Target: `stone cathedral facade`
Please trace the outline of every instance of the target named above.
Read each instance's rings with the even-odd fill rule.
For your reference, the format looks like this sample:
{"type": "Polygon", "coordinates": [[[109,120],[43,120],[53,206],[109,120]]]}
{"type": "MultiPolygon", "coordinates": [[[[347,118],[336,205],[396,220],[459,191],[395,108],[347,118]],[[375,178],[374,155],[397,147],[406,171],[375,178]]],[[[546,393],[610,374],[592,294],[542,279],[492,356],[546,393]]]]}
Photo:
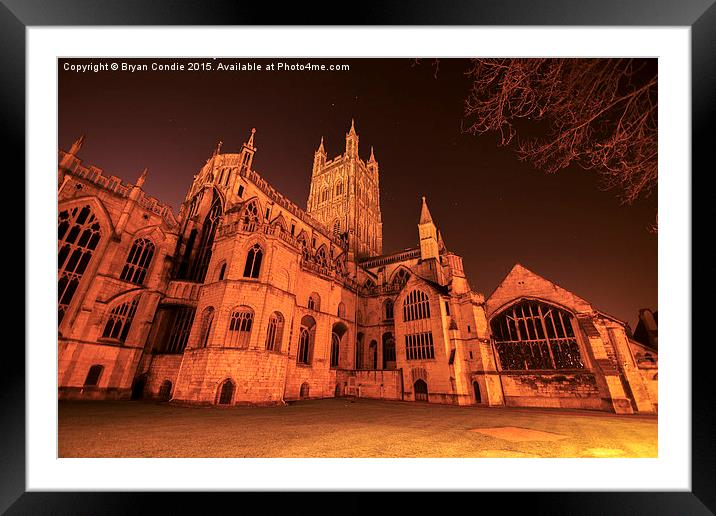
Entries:
{"type": "Polygon", "coordinates": [[[342,153],[329,160],[322,140],[313,161],[309,196],[305,210],[281,194],[254,169],[255,130],[237,152],[224,152],[220,144],[194,177],[178,214],[142,190],[147,170],[131,185],[79,159],[83,137],[58,156],[58,392],[60,399],[151,399],[198,404],[273,404],[298,399],[348,396],[462,405],[579,408],[626,413],[654,413],[657,409],[657,352],[631,339],[625,324],[592,306],[589,302],[517,264],[488,298],[470,288],[460,256],[447,247],[425,201],[416,204],[417,246],[397,252],[383,252],[380,200],[380,170],[372,148],[367,162],[360,157],[358,135],[352,123],[342,153]]]}

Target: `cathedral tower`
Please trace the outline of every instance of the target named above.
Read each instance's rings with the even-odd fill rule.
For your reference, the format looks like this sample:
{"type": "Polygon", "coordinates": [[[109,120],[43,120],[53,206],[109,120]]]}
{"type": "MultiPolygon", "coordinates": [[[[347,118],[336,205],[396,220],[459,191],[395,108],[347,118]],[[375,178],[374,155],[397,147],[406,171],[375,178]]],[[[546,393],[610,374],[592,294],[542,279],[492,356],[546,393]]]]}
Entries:
{"type": "Polygon", "coordinates": [[[345,152],[328,161],[323,139],[314,155],[311,184],[307,207],[308,214],[328,227],[333,234],[341,238],[347,243],[349,251],[355,258],[382,255],[382,220],[380,208],[379,181],[379,168],[372,149],[368,162],[363,161],[359,155],[359,138],[352,120],[350,130],[346,135],[345,152]]]}

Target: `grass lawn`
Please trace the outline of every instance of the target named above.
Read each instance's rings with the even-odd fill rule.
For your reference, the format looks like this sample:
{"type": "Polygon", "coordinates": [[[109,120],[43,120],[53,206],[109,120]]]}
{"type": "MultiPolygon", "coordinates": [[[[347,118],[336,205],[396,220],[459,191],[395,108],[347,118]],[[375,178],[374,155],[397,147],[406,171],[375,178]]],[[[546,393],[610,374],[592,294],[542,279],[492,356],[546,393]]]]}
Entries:
{"type": "Polygon", "coordinates": [[[463,407],[420,403],[338,398],[297,402],[286,406],[266,407],[191,407],[149,402],[59,402],[58,457],[457,457],[657,457],[657,417],[621,416],[598,412],[537,409],[463,407]]]}

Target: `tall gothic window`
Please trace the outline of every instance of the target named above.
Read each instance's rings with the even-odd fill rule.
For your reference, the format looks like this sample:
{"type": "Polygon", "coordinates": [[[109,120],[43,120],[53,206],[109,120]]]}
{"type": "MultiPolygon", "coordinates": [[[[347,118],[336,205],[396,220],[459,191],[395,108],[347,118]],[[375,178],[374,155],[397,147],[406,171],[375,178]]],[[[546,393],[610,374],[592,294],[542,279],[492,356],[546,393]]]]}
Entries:
{"type": "Polygon", "coordinates": [[[342,181],[338,181],[336,184],[335,193],[336,196],[342,195],[343,193],[343,183],[342,181]]]}
{"type": "Polygon", "coordinates": [[[263,254],[262,248],[259,244],[255,244],[248,252],[247,255],[243,277],[258,278],[259,276],[263,254]]]}
{"type": "Polygon", "coordinates": [[[332,333],[331,344],[330,367],[334,368],[338,367],[339,360],[340,344],[340,338],[335,332],[332,333]]]}
{"type": "Polygon", "coordinates": [[[394,304],[392,300],[391,299],[387,299],[384,304],[384,316],[386,320],[393,320],[394,318],[394,304]]]}
{"type": "Polygon", "coordinates": [[[213,307],[209,307],[204,310],[202,320],[200,331],[198,347],[203,348],[207,347],[210,336],[213,323],[214,315],[214,311],[213,307]]]}
{"type": "Polygon", "coordinates": [[[149,240],[145,238],[139,238],[134,241],[121,274],[120,279],[139,285],[143,284],[154,254],[155,248],[154,244],[149,240]]]}
{"type": "Polygon", "coordinates": [[[315,320],[309,316],[304,316],[301,321],[301,325],[299,335],[299,343],[297,357],[297,362],[303,364],[310,364],[312,353],[313,343],[315,331],[315,320]]]}
{"type": "Polygon", "coordinates": [[[273,312],[269,319],[266,340],[266,349],[270,351],[280,351],[281,349],[282,336],[284,323],[284,318],[280,312],[273,312]]]}
{"type": "Polygon", "coordinates": [[[194,264],[193,274],[191,279],[198,282],[203,282],[205,278],[209,262],[210,262],[215,233],[223,210],[220,198],[216,193],[211,208],[204,221],[201,237],[197,254],[194,264]]]}
{"type": "Polygon", "coordinates": [[[230,319],[228,341],[228,347],[248,348],[250,336],[254,315],[254,311],[249,307],[243,306],[234,310],[231,315],[230,319]]]}
{"type": "Polygon", "coordinates": [[[73,297],[102,236],[99,222],[89,206],[90,205],[80,206],[61,211],[58,216],[58,325],[67,312],[73,297]]]}
{"type": "Polygon", "coordinates": [[[166,326],[161,326],[168,328],[165,339],[159,345],[157,349],[157,353],[182,353],[186,346],[194,318],[195,309],[191,307],[170,307],[161,310],[167,320],[166,326]]]}
{"type": "Polygon", "coordinates": [[[120,342],[125,342],[128,333],[138,304],[138,296],[130,301],[125,302],[114,307],[111,311],[103,331],[102,338],[114,339],[120,342]]]}
{"type": "Polygon", "coordinates": [[[427,294],[420,290],[412,290],[406,297],[403,303],[403,321],[410,321],[429,318],[430,316],[430,307],[427,294]]]}
{"type": "Polygon", "coordinates": [[[491,320],[491,327],[502,370],[565,369],[580,369],[584,367],[569,313],[548,304],[530,300],[524,300],[507,308],[491,320]]]}

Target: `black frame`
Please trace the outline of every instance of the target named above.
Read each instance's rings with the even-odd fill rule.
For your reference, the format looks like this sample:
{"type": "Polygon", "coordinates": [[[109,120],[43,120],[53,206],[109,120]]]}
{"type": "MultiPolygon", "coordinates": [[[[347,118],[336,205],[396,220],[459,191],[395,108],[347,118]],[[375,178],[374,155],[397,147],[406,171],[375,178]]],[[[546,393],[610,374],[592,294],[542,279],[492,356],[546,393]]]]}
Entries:
{"type": "MultiPolygon", "coordinates": [[[[706,131],[716,118],[716,7],[713,0],[539,0],[481,0],[438,3],[426,0],[407,2],[390,1],[377,5],[356,4],[351,17],[338,14],[350,5],[283,3],[278,10],[272,3],[220,0],[209,2],[198,0],[0,0],[0,120],[4,121],[5,171],[25,169],[23,147],[25,136],[25,30],[27,26],[96,25],[281,25],[285,24],[336,25],[497,25],[680,26],[691,27],[692,103],[692,157],[705,173],[713,144],[706,131]]],[[[714,425],[709,418],[713,390],[707,353],[712,339],[703,339],[702,346],[692,348],[692,492],[579,493],[510,493],[508,504],[495,493],[472,495],[464,502],[475,505],[491,501],[502,502],[503,509],[523,507],[534,514],[711,514],[716,506],[716,453],[714,425]]],[[[0,464],[2,468],[0,487],[0,510],[13,514],[107,514],[151,509],[151,501],[158,501],[165,512],[191,510],[192,502],[186,494],[25,492],[25,356],[14,338],[5,341],[0,382],[3,427],[0,442],[0,464]]],[[[352,493],[342,499],[346,512],[357,512],[359,505],[368,510],[375,506],[362,494],[352,493]]],[[[691,273],[708,281],[696,284],[703,289],[713,284],[713,259],[707,267],[694,260],[691,273]]],[[[692,321],[709,320],[708,303],[693,304],[692,321]]],[[[421,508],[423,497],[414,495],[401,501],[402,511],[421,508]]],[[[258,502],[256,494],[241,493],[243,507],[258,502]]],[[[712,232],[692,212],[692,235],[697,228],[712,232]]],[[[311,504],[312,512],[323,506],[330,510],[336,506],[323,502],[311,504]]],[[[294,509],[293,499],[304,494],[287,496],[294,509]]],[[[703,195],[707,187],[692,191],[703,195]]]]}

